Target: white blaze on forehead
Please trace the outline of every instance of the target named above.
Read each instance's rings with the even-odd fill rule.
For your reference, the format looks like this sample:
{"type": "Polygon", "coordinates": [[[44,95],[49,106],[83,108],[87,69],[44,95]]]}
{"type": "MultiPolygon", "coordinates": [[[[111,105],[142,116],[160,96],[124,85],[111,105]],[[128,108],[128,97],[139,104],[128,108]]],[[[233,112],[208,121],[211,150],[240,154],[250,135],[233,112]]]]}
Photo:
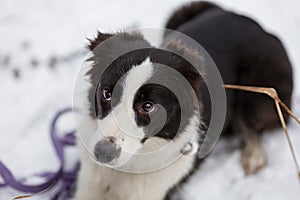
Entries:
{"type": "Polygon", "coordinates": [[[137,91],[145,82],[151,78],[153,71],[153,64],[151,63],[149,58],[147,58],[144,62],[137,66],[134,66],[125,76],[125,77],[123,85],[123,94],[121,100],[121,104],[124,104],[126,101],[129,107],[130,105],[132,110],[133,101],[137,91]]]}
{"type": "Polygon", "coordinates": [[[123,87],[123,91],[121,99],[119,105],[112,111],[115,117],[121,127],[119,128],[126,128],[125,132],[129,132],[130,135],[140,137],[144,137],[144,134],[138,134],[136,129],[142,129],[137,127],[137,124],[135,120],[135,113],[133,109],[134,98],[136,94],[139,89],[145,82],[151,78],[154,68],[148,57],[144,62],[137,66],[132,67],[125,75],[123,83],[122,82],[123,87]]]}
{"type": "Polygon", "coordinates": [[[148,57],[144,62],[137,66],[135,66],[127,72],[126,76],[125,74],[123,93],[122,100],[127,99],[132,95],[135,95],[132,93],[136,93],[136,92],[145,82],[151,78],[153,71],[153,64],[148,57]]]}

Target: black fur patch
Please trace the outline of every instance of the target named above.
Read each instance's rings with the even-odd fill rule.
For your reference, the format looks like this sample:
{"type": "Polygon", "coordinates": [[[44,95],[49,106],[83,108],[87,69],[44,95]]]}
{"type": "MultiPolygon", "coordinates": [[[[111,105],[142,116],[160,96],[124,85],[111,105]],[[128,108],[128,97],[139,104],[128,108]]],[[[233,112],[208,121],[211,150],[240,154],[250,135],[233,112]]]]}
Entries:
{"type": "Polygon", "coordinates": [[[88,38],[89,42],[88,46],[87,46],[89,50],[93,51],[93,49],[94,49],[101,43],[107,39],[113,36],[113,34],[103,33],[102,33],[98,31],[97,34],[97,36],[93,39],[89,39],[88,38]]]}
{"type": "Polygon", "coordinates": [[[181,25],[185,22],[189,21],[190,20],[196,16],[202,14],[207,11],[211,9],[219,8],[218,6],[210,2],[204,1],[198,1],[196,2],[192,2],[189,4],[185,5],[174,12],[169,18],[165,27],[169,29],[175,30],[181,25]]]}
{"type": "MultiPolygon", "coordinates": [[[[150,124],[150,122],[156,124],[160,123],[160,117],[161,111],[158,107],[154,114],[151,115],[151,120],[149,114],[139,112],[138,109],[144,102],[151,101],[162,106],[166,110],[167,117],[166,121],[162,130],[157,130],[157,126],[151,126],[144,128],[146,134],[146,138],[153,136],[161,137],[167,139],[173,139],[179,131],[179,127],[181,118],[181,111],[179,103],[175,95],[167,88],[163,86],[156,84],[146,84],[140,88],[135,97],[133,108],[136,114],[136,119],[138,126],[142,126],[142,127],[146,126],[150,124]]],[[[142,140],[146,142],[146,139],[142,140]]]]}

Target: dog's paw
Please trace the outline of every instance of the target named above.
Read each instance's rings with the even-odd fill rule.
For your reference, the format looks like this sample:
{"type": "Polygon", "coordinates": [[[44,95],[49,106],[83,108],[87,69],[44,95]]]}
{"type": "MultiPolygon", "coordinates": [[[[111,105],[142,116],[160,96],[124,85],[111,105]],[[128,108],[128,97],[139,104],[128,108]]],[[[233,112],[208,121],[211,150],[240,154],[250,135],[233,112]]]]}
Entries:
{"type": "Polygon", "coordinates": [[[245,174],[248,175],[257,173],[257,172],[267,165],[267,157],[264,151],[261,146],[254,145],[250,145],[245,147],[242,149],[241,159],[241,163],[243,167],[245,174]]]}

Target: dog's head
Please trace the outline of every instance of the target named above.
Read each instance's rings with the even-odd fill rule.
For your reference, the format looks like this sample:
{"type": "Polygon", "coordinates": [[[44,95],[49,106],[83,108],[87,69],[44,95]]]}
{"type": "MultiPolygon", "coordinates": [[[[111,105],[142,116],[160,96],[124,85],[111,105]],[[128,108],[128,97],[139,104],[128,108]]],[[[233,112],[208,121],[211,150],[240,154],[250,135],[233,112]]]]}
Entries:
{"type": "Polygon", "coordinates": [[[138,33],[128,33],[108,34],[98,33],[97,37],[90,42],[89,48],[94,55],[88,60],[92,61],[92,65],[87,74],[91,83],[88,96],[89,115],[97,125],[97,129],[91,138],[88,147],[94,159],[101,163],[112,166],[120,166],[130,163],[130,165],[140,165],[152,163],[161,162],[168,157],[173,157],[179,154],[188,142],[198,139],[201,126],[201,101],[202,76],[193,65],[181,56],[185,55],[201,63],[201,56],[180,42],[172,41],[167,42],[160,48],[153,47],[138,33]],[[145,157],[153,152],[165,149],[159,153],[160,157],[154,156],[145,163],[135,160],[136,154],[145,157]]]}

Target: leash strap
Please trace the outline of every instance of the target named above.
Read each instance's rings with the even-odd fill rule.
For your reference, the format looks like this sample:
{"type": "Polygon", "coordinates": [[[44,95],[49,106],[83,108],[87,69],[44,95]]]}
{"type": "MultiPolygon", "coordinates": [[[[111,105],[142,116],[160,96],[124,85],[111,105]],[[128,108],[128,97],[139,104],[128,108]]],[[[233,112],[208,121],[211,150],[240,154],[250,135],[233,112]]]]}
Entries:
{"type": "MultiPolygon", "coordinates": [[[[61,138],[59,138],[57,128],[57,122],[64,114],[68,113],[73,112],[71,108],[67,108],[58,112],[51,123],[50,132],[51,138],[55,151],[60,163],[58,170],[54,172],[46,172],[37,175],[45,179],[45,182],[35,185],[24,184],[24,181],[28,178],[17,180],[9,169],[0,160],[0,175],[3,179],[4,183],[0,184],[0,189],[7,186],[11,187],[16,190],[26,193],[38,194],[44,192],[48,190],[58,182],[62,182],[62,186],[57,192],[50,200],[57,200],[58,198],[67,199],[71,197],[72,193],[71,188],[73,184],[76,180],[77,172],[79,169],[79,161],[76,165],[72,170],[68,171],[64,171],[65,161],[64,151],[64,147],[71,145],[75,145],[75,129],[67,133],[61,138]]],[[[33,195],[30,195],[20,197],[21,198],[29,197],[33,195]]]]}

